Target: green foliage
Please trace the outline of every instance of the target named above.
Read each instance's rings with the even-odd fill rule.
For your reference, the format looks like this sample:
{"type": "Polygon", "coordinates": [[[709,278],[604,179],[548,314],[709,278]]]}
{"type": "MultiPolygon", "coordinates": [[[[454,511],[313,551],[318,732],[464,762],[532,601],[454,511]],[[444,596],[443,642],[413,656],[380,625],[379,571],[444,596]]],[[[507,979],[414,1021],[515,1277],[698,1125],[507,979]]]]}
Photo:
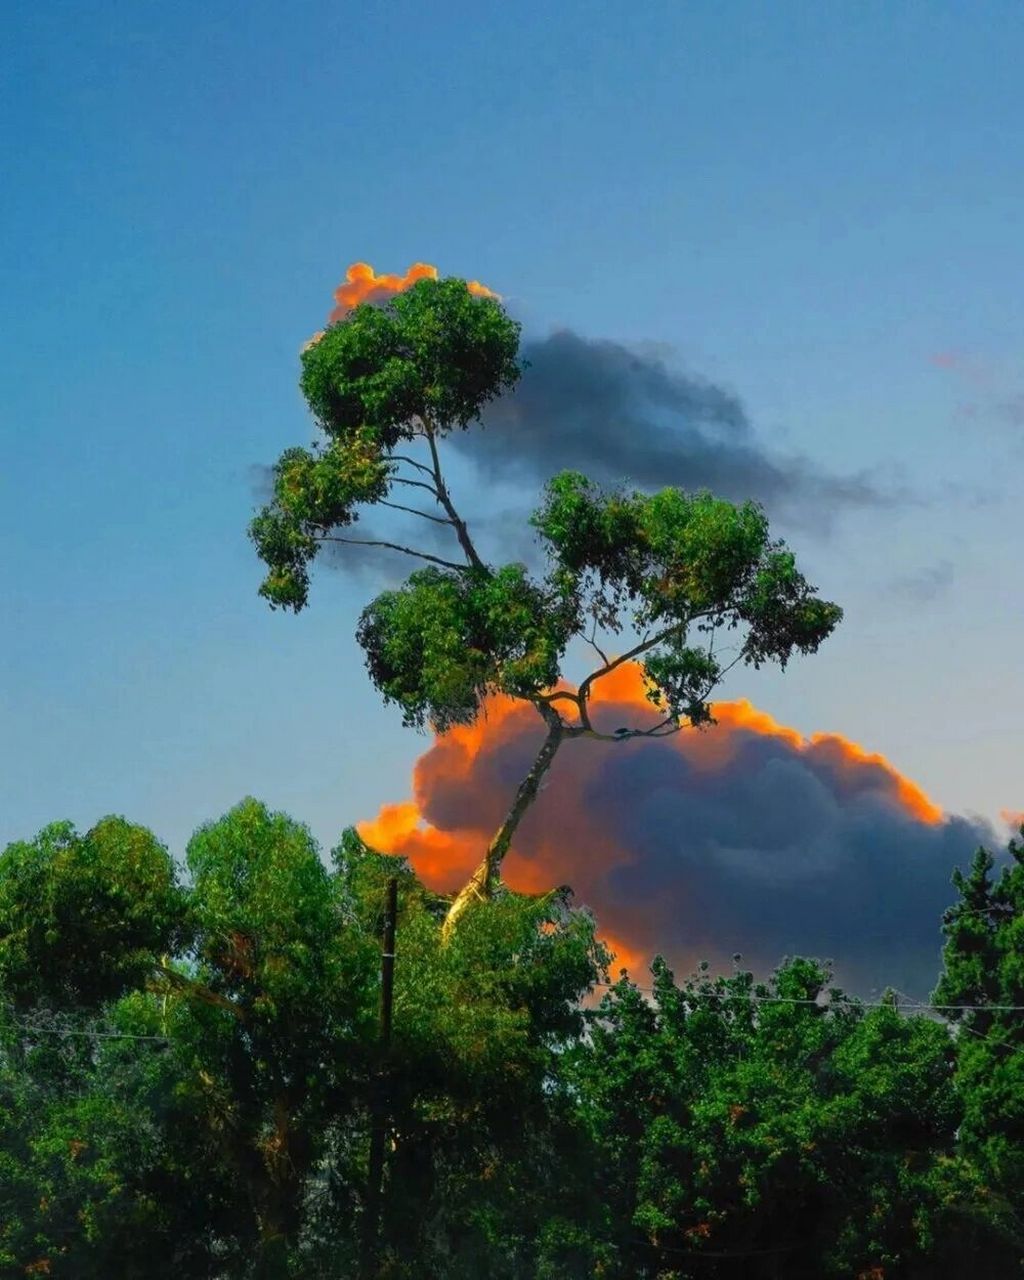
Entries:
{"type": "MultiPolygon", "coordinates": [[[[439,944],[445,901],[426,891],[402,862],[375,854],[349,831],[326,866],[305,827],[248,799],[218,821],[198,830],[187,848],[188,883],[174,889],[177,927],[159,937],[169,953],[140,952],[137,921],[155,903],[149,878],[127,877],[132,892],[112,897],[105,877],[93,874],[96,848],[113,849],[109,819],[84,855],[68,826],[48,828],[30,845],[12,846],[0,861],[0,897],[22,920],[24,937],[43,936],[53,904],[76,892],[75,956],[93,975],[88,983],[67,979],[59,939],[4,966],[0,988],[0,1272],[98,1280],[104,1276],[302,1277],[349,1275],[356,1269],[365,1191],[369,1112],[377,1078],[385,1072],[391,1146],[388,1253],[393,1276],[470,1275],[485,1260],[509,1255],[509,1236],[528,1223],[518,1199],[498,1207],[495,1175],[510,1144],[546,1133],[552,1063],[581,1030],[579,1003],[606,960],[589,915],[569,910],[563,895],[536,902],[507,894],[471,922],[453,947],[439,944]],[[382,1060],[378,1038],[380,939],[385,883],[394,874],[401,879],[400,949],[392,1052],[382,1060]],[[26,859],[48,895],[26,896],[26,859]],[[42,957],[46,980],[33,990],[25,972],[42,957]]],[[[118,838],[127,869],[161,849],[146,832],[125,825],[118,838]]]]}
{"type": "Polygon", "coordinates": [[[674,720],[700,724],[711,718],[707,700],[723,671],[708,643],[693,644],[690,635],[746,625],[744,657],[755,665],[772,658],[785,666],[793,651],[812,652],[835,626],[842,611],[816,597],[786,549],[769,541],[765,516],[753,503],[738,507],[705,493],[689,496],[671,488],[655,494],[604,495],[579,474],[563,473],[549,483],[545,504],[533,519],[549,554],[549,571],[543,583],[533,582],[521,565],[453,571],[430,568],[413,573],[403,588],[382,594],[363,612],[358,632],[371,678],[386,700],[400,705],[406,724],[443,731],[455,723],[472,723],[488,693],[535,699],[556,683],[567,646],[590,616],[609,631],[656,629],[660,640],[645,649],[642,661],[652,700],[674,720]]]}
{"type": "MultiPolygon", "coordinates": [[[[354,975],[345,971],[352,962],[365,981],[372,959],[370,951],[354,955],[340,945],[338,895],[308,830],[282,814],[270,814],[263,805],[249,798],[219,821],[200,828],[189,843],[186,860],[191,876],[191,915],[196,933],[197,974],[246,1018],[277,1019],[286,1008],[289,1021],[300,1015],[322,1017],[327,1000],[331,1006],[347,998],[351,1013],[363,1000],[352,984],[354,975]]],[[[343,1019],[347,1012],[342,1005],[335,1010],[343,1019]]]]}
{"type": "Polygon", "coordinates": [[[189,1140],[193,1120],[179,1095],[184,1076],[174,1055],[161,1040],[119,1040],[113,1036],[147,1030],[135,997],[123,997],[107,1017],[84,1018],[77,1009],[71,1016],[40,1009],[22,1022],[5,1015],[0,1021],[0,1274],[15,1276],[40,1274],[98,1280],[115,1275],[134,1279],[214,1276],[216,1257],[226,1257],[235,1224],[229,1215],[230,1188],[213,1165],[195,1166],[196,1148],[189,1140]]]}
{"type": "Polygon", "coordinates": [[[472,295],[462,280],[421,280],[383,306],[362,304],[305,349],[302,356],[301,390],[327,442],[311,451],[299,448],[286,449],[274,469],[273,499],[250,523],[250,536],[269,571],[259,591],[272,606],[300,610],[307,602],[310,566],[325,536],[358,520],[357,506],[384,501],[395,482],[396,464],[391,455],[398,444],[428,432],[437,439],[476,420],[486,404],[518,381],[518,327],[494,299],[472,295]]]}
{"type": "Polygon", "coordinates": [[[465,427],[477,418],[484,405],[519,379],[517,357],[519,326],[507,317],[497,300],[471,294],[462,279],[424,279],[390,299],[385,306],[361,305],[304,350],[301,389],[317,421],[329,435],[342,438],[366,428],[389,450],[401,439],[410,439],[417,423],[429,421],[442,432],[465,427]]]}
{"type": "MultiPolygon", "coordinates": [[[[984,849],[978,849],[967,875],[957,870],[954,881],[960,900],[944,914],[944,971],[933,997],[937,1004],[952,1006],[946,1013],[958,1026],[958,1084],[965,1110],[961,1136],[964,1149],[979,1166],[994,1198],[1008,1206],[1020,1204],[1020,1190],[1024,1183],[1024,1015],[1018,1009],[1024,1005],[1024,839],[1012,839],[998,877],[992,877],[996,859],[984,849]]],[[[1024,1216],[1017,1207],[1014,1226],[1024,1247],[1024,1216]]]]}
{"type": "Polygon", "coordinates": [[[183,924],[183,901],[169,854],[148,831],[117,817],[107,817],[81,837],[67,821],[47,826],[33,841],[11,844],[0,856],[0,983],[9,1000],[21,1006],[43,1000],[91,1007],[114,998],[137,983],[153,968],[155,957],[173,946],[183,924]]]}
{"type": "MultiPolygon", "coordinates": [[[[608,956],[594,938],[594,922],[587,913],[570,910],[564,894],[534,901],[506,892],[471,917],[447,947],[439,943],[446,902],[425,891],[405,868],[400,883],[393,1043],[387,1062],[388,1111],[395,1140],[390,1160],[385,1229],[385,1275],[416,1280],[422,1277],[526,1276],[534,1238],[549,1214],[539,1162],[557,1179],[557,1154],[550,1149],[553,1097],[550,1086],[554,1064],[582,1030],[579,1001],[603,970],[608,956]]],[[[363,927],[377,927],[386,877],[395,874],[396,860],[375,855],[350,833],[333,856],[361,911],[363,927]]]]}
{"type": "Polygon", "coordinates": [[[484,696],[495,691],[525,698],[556,683],[560,661],[573,628],[571,617],[555,593],[531,582],[522,565],[509,565],[493,573],[482,571],[458,573],[430,568],[413,573],[401,589],[382,594],[362,613],[357,636],[366,654],[369,674],[386,701],[400,705],[406,725],[422,726],[428,722],[440,732],[454,724],[474,721],[484,696]]]}
{"type": "Polygon", "coordinates": [[[299,610],[306,602],[309,583],[308,567],[318,548],[316,534],[327,535],[331,529],[351,525],[357,517],[355,509],[359,504],[376,502],[387,494],[389,473],[378,438],[364,426],[322,447],[316,444],[311,451],[296,447],[285,451],[274,468],[274,502],[255,517],[250,526],[250,536],[270,571],[259,592],[273,606],[299,610]]]}
{"type": "Polygon", "coordinates": [[[441,471],[438,444],[446,434],[475,422],[486,403],[516,385],[519,328],[493,299],[474,297],[461,280],[423,280],[379,306],[360,305],[303,352],[302,392],[328,443],[323,450],[287,449],[274,470],[274,500],[255,517],[249,531],[269,571],[260,591],[272,606],[300,610],[308,601],[310,567],[322,542],[354,523],[361,507],[384,503],[450,526],[466,563],[447,560],[422,546],[383,544],[441,564],[412,574],[402,588],[379,595],[363,612],[357,632],[371,678],[386,701],[398,705],[408,726],[444,728],[474,720],[486,695],[496,693],[536,701],[557,682],[567,646],[592,623],[608,631],[653,633],[641,648],[651,699],[673,724],[706,722],[709,694],[724,673],[712,639],[717,628],[744,628],[742,659],[754,665],[815,651],[842,617],[838,607],[817,597],[782,544],[770,541],[765,514],[752,502],[737,506],[706,493],[603,494],[582,475],[564,472],[549,483],[542,508],[531,518],[548,556],[548,573],[534,581],[521,565],[489,566],[482,563],[452,502],[441,471]],[[444,514],[438,517],[389,501],[396,484],[431,493],[444,514]],[[430,453],[422,462],[394,450],[425,441],[430,453]]]}
{"type": "Polygon", "coordinates": [[[585,1000],[609,960],[587,912],[570,909],[566,890],[532,900],[502,890],[441,945],[448,900],[425,889],[403,860],[380,856],[347,831],[325,864],[305,827],[249,799],[192,837],[185,883],[175,884],[164,851],[145,830],[108,818],[83,838],[59,824],[0,856],[0,901],[20,929],[7,931],[0,981],[0,1274],[96,1280],[109,1276],[332,1280],[359,1272],[372,1102],[383,1097],[388,1135],[380,1275],[395,1280],[586,1280],[870,1277],[940,1280],[968,1269],[999,1277],[1022,1274],[1024,1239],[1019,1215],[1021,1022],[1004,1004],[1020,1004],[1022,852],[1016,841],[999,879],[984,851],[957,881],[961,901],[947,913],[946,970],[936,998],[973,1008],[948,1024],[899,1012],[894,1000],[869,1010],[830,986],[827,969],[794,959],[763,984],[744,971],[713,979],[705,969],[681,984],[657,961],[650,995],[623,977],[596,1007],[585,1000]],[[393,1037],[387,1053],[378,1040],[379,965],[386,882],[400,881],[393,1037]]]}
{"type": "Polygon", "coordinates": [[[707,698],[723,670],[709,643],[690,644],[690,634],[745,627],[743,659],[755,666],[772,659],[784,667],[794,652],[813,653],[843,616],[837,605],[820,600],[796,567],[793,555],[783,544],[770,541],[767,519],[755,503],[737,506],[705,492],[689,495],[672,488],[656,493],[604,493],[582,475],[566,471],[548,484],[543,505],[532,519],[552,558],[550,581],[561,592],[569,616],[594,618],[613,633],[628,627],[657,634],[640,657],[653,701],[674,719],[699,724],[709,719],[707,698]]]}
{"type": "Polygon", "coordinates": [[[602,1275],[791,1277],[941,1275],[958,1205],[964,1213],[974,1192],[953,1158],[959,1107],[952,1080],[952,1044],[944,1026],[921,1018],[901,1018],[892,1006],[868,1011],[828,986],[828,971],[799,959],[785,964],[767,984],[757,984],[748,972],[713,980],[701,975],[678,988],[662,962],[655,963],[653,1003],[623,979],[594,1013],[592,1035],[572,1053],[566,1079],[593,1147],[591,1237],[617,1257],[602,1275]]]}

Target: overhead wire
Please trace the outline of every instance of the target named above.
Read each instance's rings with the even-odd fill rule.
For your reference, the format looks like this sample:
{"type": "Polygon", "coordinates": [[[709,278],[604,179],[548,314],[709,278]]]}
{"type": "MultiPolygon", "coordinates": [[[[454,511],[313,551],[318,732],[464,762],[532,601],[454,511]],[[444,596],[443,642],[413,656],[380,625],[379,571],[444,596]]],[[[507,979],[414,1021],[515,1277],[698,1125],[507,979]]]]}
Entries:
{"type": "MultiPolygon", "coordinates": [[[[813,1005],[823,1010],[849,1008],[893,1008],[897,1011],[932,1012],[940,1013],[980,1011],[995,1012],[1024,1012],[1024,1004],[931,1004],[899,996],[894,1000],[864,1000],[852,995],[833,1001],[823,1001],[819,998],[761,995],[753,992],[741,993],[689,991],[674,988],[683,999],[692,1003],[698,1003],[702,1000],[743,1001],[760,1004],[813,1005]]],[[[656,988],[636,983],[629,979],[628,986],[647,994],[656,994],[656,988]]],[[[619,982],[598,981],[595,986],[611,989],[619,987],[619,982]]]]}

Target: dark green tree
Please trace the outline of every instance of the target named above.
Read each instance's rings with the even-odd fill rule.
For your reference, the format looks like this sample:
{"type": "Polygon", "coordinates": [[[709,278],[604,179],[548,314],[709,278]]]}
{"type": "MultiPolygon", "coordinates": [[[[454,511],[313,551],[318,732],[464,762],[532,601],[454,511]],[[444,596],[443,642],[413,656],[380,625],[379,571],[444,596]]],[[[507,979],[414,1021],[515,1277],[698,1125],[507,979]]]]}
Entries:
{"type": "Polygon", "coordinates": [[[306,828],[250,799],[194,835],[182,878],[149,831],[109,818],[82,837],[64,823],[0,854],[0,1274],[96,1279],[110,1275],[280,1278],[355,1275],[366,1199],[370,1105],[383,1072],[388,1147],[383,1257],[393,1276],[519,1275],[544,1210],[519,1151],[545,1133],[555,1063],[581,1030],[579,1003],[606,961],[588,914],[570,911],[559,895],[538,902],[508,894],[441,947],[445,902],[426,892],[402,862],[374,854],[349,832],[326,866],[306,828]],[[381,919],[385,881],[401,876],[400,948],[392,1052],[382,1062],[377,1038],[381,919]]]}
{"type": "Polygon", "coordinates": [[[593,1148],[588,1178],[589,1220],[577,1218],[575,1235],[565,1229],[549,1274],[601,1274],[607,1277],[744,1277],[750,1280],[845,1278],[938,1280],[959,1273],[958,1264],[992,1262],[991,1274],[1010,1275],[1015,1261],[997,1232],[978,1225],[985,1204],[972,1171],[956,1158],[955,1141],[961,1110],[953,1082],[953,1045],[946,1026],[924,1017],[903,1017],[893,1003],[869,1010],[828,986],[828,971],[807,960],[793,960],[762,985],[746,972],[712,980],[705,972],[678,987],[662,962],[655,962],[652,1000],[623,978],[592,1016],[592,1034],[571,1053],[564,1079],[593,1148]]]}
{"type": "Polygon", "coordinates": [[[837,625],[842,611],[816,595],[784,545],[771,539],[764,513],[753,503],[737,506],[707,494],[602,492],[579,473],[554,476],[532,521],[546,558],[546,571],[535,577],[523,564],[485,564],[453,499],[441,465],[444,438],[475,423],[487,403],[516,385],[519,329],[494,298],[474,296],[460,279],[426,279],[381,306],[362,304],[309,345],[303,353],[301,387],[323,438],[310,449],[288,449],[275,466],[273,499],[253,520],[249,532],[268,570],[260,593],[274,606],[300,610],[307,603],[310,567],[322,544],[337,542],[381,546],[426,562],[398,589],[382,593],[364,611],[357,629],[370,676],[386,701],[398,705],[407,724],[445,729],[475,719],[487,694],[502,693],[534,705],[546,735],[475,872],[450,906],[446,934],[473,900],[492,895],[513,836],[562,743],[570,739],[656,737],[710,721],[709,697],[728,669],[737,664],[786,663],[795,652],[812,653],[837,625]],[[647,722],[603,734],[590,718],[593,684],[628,660],[641,663],[654,712],[647,722]],[[397,508],[451,534],[452,553],[440,556],[434,539],[408,545],[349,534],[362,508],[397,508]],[[561,681],[565,653],[574,641],[590,645],[598,664],[574,691],[561,681]],[[733,629],[742,636],[726,664],[718,636],[733,629]],[[609,639],[624,634],[626,651],[611,657],[609,639]],[[418,507],[394,501],[397,493],[421,499],[418,507]]]}
{"type": "Polygon", "coordinates": [[[994,856],[984,848],[978,850],[967,873],[957,870],[953,880],[960,899],[944,913],[944,969],[933,998],[957,1028],[958,1087],[965,1107],[960,1142],[965,1155],[977,1166],[990,1193],[992,1212],[1009,1220],[1024,1253],[1024,1215],[1021,1211],[1021,1189],[1024,1185],[1024,839],[1010,840],[1006,859],[996,877],[994,856]]]}
{"type": "Polygon", "coordinates": [[[114,1275],[132,1280],[222,1276],[238,1252],[231,1243],[240,1237],[236,1195],[216,1164],[202,1162],[196,1117],[188,1101],[189,1072],[162,1037],[142,1035],[135,997],[129,996],[102,1014],[69,1013],[40,1006],[19,1016],[7,1011],[0,1019],[0,1275],[73,1277],[77,1280],[103,1280],[114,1275]]]}
{"type": "Polygon", "coordinates": [[[93,1008],[131,988],[160,966],[160,956],[174,948],[184,920],[184,903],[170,856],[147,830],[109,816],[81,837],[69,822],[50,824],[33,841],[13,843],[4,851],[0,865],[0,984],[9,1000],[22,1007],[45,999],[59,1006],[80,1005],[93,1008]]]}

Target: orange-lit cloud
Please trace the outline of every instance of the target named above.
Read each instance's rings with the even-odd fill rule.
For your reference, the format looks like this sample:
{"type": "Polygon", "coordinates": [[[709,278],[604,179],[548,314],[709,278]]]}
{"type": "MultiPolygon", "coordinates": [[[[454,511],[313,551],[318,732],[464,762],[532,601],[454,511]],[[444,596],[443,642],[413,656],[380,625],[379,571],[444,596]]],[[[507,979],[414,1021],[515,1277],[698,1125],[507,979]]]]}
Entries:
{"type": "MultiPolygon", "coordinates": [[[[351,309],[364,302],[380,302],[408,288],[421,279],[438,279],[438,268],[428,263],[414,263],[404,275],[392,274],[377,274],[368,263],[357,262],[348,267],[344,280],[334,292],[336,306],[330,314],[328,322],[334,323],[342,319],[351,309]]],[[[478,281],[467,281],[467,290],[478,296],[498,298],[497,294],[478,281]]]]}
{"type": "Polygon", "coordinates": [[[1000,817],[1015,833],[1022,827],[1024,827],[1024,811],[1005,808],[1000,810],[1000,817]]]}
{"type": "MultiPolygon", "coordinates": [[[[370,264],[356,261],[347,268],[345,278],[334,291],[335,306],[328,316],[328,324],[334,324],[341,320],[354,308],[363,303],[381,303],[423,279],[436,279],[440,276],[437,267],[426,263],[415,263],[402,275],[391,273],[377,274],[370,264]]],[[[466,286],[469,292],[477,296],[500,299],[500,295],[478,281],[469,279],[466,286]]],[[[318,330],[302,345],[303,352],[323,338],[324,330],[318,330]]]]}
{"type": "MultiPolygon", "coordinates": [[[[633,970],[660,949],[684,967],[703,958],[724,961],[736,951],[765,968],[793,951],[836,959],[841,974],[920,989],[935,977],[940,912],[951,899],[950,873],[988,833],[970,820],[950,816],[890,762],[837,734],[803,735],[742,699],[715,705],[716,725],[657,741],[570,741],[562,747],[538,801],[522,824],[504,868],[505,881],[520,891],[539,892],[567,882],[581,902],[593,907],[620,960],[633,970]]],[[[493,698],[478,723],[440,736],[414,765],[412,800],[388,806],[358,828],[365,841],[383,851],[407,856],[430,886],[449,891],[462,883],[479,861],[544,733],[534,708],[505,698],[493,698]]],[[[606,730],[641,725],[653,713],[637,667],[618,668],[594,687],[593,719],[606,730]]]]}

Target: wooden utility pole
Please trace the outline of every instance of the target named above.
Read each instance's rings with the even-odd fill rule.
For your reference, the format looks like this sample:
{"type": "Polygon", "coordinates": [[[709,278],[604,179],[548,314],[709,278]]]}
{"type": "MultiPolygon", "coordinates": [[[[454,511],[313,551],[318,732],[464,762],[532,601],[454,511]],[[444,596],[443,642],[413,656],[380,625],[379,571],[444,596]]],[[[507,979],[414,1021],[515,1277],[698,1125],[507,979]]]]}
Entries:
{"type": "Polygon", "coordinates": [[[363,1280],[374,1280],[377,1268],[387,1120],[385,1089],[385,1066],[391,1038],[393,1000],[398,881],[391,877],[387,885],[381,969],[380,1041],[381,1061],[372,1094],[369,1164],[363,1238],[363,1280]]]}

